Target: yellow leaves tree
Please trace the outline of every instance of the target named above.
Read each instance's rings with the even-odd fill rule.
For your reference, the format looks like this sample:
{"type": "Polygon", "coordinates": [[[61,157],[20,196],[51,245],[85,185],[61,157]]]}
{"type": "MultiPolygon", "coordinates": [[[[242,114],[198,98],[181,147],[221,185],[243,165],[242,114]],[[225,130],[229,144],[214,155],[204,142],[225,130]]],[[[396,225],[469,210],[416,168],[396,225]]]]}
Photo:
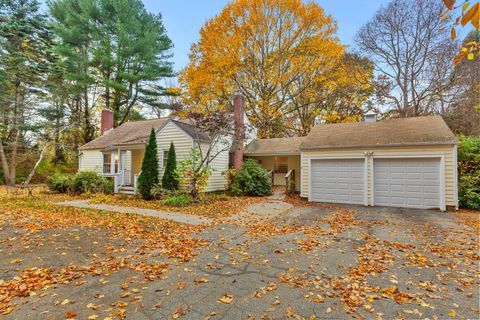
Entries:
{"type": "MultiPolygon", "coordinates": [[[[457,37],[456,26],[460,25],[464,27],[470,23],[477,31],[480,30],[480,1],[470,1],[464,0],[460,1],[454,0],[443,0],[446,10],[439,16],[443,20],[453,19],[453,24],[451,28],[451,37],[454,41],[457,37]]],[[[472,60],[480,57],[480,43],[475,41],[471,41],[466,43],[462,46],[461,50],[456,56],[454,60],[455,66],[464,59],[472,60]]]]}
{"type": "Polygon", "coordinates": [[[227,5],[220,14],[207,22],[200,31],[200,40],[191,47],[190,64],[180,73],[180,82],[185,89],[183,95],[184,103],[189,110],[206,113],[230,109],[234,94],[241,93],[245,98],[245,109],[251,123],[258,128],[258,135],[263,138],[281,136],[285,135],[285,128],[296,128],[298,119],[291,115],[295,100],[314,88],[320,83],[328,81],[344,54],[344,48],[335,36],[336,24],[332,17],[325,14],[321,7],[312,2],[304,3],[299,0],[237,0],[227,5]]]}
{"type": "Polygon", "coordinates": [[[317,77],[312,85],[304,90],[292,100],[291,108],[289,111],[288,116],[298,120],[293,122],[294,126],[294,132],[298,135],[303,136],[308,134],[313,126],[319,122],[326,123],[349,122],[353,122],[361,120],[362,115],[369,102],[369,98],[373,92],[373,63],[368,59],[355,54],[345,53],[330,72],[322,77],[317,77]]]}

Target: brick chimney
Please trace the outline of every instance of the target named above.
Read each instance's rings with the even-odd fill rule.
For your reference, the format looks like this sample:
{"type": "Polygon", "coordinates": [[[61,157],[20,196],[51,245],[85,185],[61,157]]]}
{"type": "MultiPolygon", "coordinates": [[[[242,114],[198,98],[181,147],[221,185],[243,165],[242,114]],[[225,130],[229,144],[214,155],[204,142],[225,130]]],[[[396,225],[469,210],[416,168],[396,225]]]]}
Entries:
{"type": "Polygon", "coordinates": [[[234,169],[239,170],[241,169],[243,163],[244,151],[244,134],[245,130],[244,119],[244,99],[242,95],[239,94],[234,97],[234,143],[235,147],[234,154],[233,165],[234,169]]]}
{"type": "Polygon", "coordinates": [[[114,119],[114,115],[113,111],[107,109],[103,109],[101,115],[101,135],[105,134],[107,132],[112,129],[113,129],[114,119]]]}

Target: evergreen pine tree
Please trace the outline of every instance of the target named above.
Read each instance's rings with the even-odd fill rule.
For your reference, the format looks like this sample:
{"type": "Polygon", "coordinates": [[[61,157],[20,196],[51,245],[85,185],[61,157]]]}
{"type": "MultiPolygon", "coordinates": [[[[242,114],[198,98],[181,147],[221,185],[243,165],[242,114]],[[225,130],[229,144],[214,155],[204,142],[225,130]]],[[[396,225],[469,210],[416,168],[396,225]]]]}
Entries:
{"type": "Polygon", "coordinates": [[[162,179],[162,186],[164,189],[173,190],[178,190],[179,186],[179,180],[176,171],[177,166],[176,165],[176,157],[175,148],[173,142],[172,142],[169,149],[168,154],[167,161],[162,179]]]}
{"type": "Polygon", "coordinates": [[[52,34],[48,26],[47,17],[41,12],[39,2],[35,0],[14,1],[0,0],[0,116],[2,120],[0,126],[0,161],[5,182],[8,185],[14,185],[16,181],[18,159],[17,155],[24,149],[28,149],[27,138],[33,132],[38,131],[39,127],[36,121],[36,109],[31,107],[38,104],[45,88],[46,73],[48,75],[49,58],[48,54],[52,39],[52,34]]]}
{"type": "Polygon", "coordinates": [[[138,188],[139,192],[143,199],[148,200],[152,199],[151,189],[154,185],[158,184],[159,180],[158,175],[158,157],[155,130],[152,128],[145,152],[140,175],[138,179],[138,188]]]}

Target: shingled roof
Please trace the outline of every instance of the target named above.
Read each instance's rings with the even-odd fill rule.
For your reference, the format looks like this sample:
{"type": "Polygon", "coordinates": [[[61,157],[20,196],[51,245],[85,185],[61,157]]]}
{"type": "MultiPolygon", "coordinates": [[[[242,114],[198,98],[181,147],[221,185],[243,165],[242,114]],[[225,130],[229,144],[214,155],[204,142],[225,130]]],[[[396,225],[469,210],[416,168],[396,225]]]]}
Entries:
{"type": "Polygon", "coordinates": [[[290,138],[282,138],[260,139],[256,139],[250,142],[245,149],[245,154],[250,156],[259,155],[279,155],[296,154],[300,154],[300,146],[303,141],[306,137],[292,137],[290,138]]]}
{"type": "Polygon", "coordinates": [[[388,146],[400,146],[457,144],[458,142],[455,136],[444,121],[440,116],[422,116],[424,117],[403,118],[391,119],[373,122],[344,123],[321,125],[316,125],[304,140],[301,146],[301,150],[306,150],[332,148],[365,147],[388,146]]]}
{"type": "Polygon", "coordinates": [[[127,122],[80,147],[79,150],[86,150],[99,149],[104,150],[119,146],[139,144],[143,144],[147,142],[149,136],[152,128],[158,130],[171,121],[179,127],[194,139],[201,141],[208,141],[208,136],[200,131],[193,125],[187,121],[181,120],[174,120],[167,118],[159,118],[159,119],[132,121],[127,122]]]}

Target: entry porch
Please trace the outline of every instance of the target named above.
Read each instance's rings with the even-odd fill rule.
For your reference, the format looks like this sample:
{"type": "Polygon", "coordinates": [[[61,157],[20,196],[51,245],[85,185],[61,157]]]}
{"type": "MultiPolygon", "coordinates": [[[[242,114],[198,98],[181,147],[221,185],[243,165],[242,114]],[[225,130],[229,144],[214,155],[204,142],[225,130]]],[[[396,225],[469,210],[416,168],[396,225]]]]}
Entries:
{"type": "Polygon", "coordinates": [[[137,188],[137,184],[138,178],[141,172],[141,167],[145,151],[145,147],[143,143],[138,145],[118,146],[104,150],[102,150],[103,155],[102,174],[103,176],[113,178],[114,184],[114,193],[136,194],[137,188]]]}
{"type": "Polygon", "coordinates": [[[283,186],[287,192],[300,192],[300,181],[301,177],[300,162],[300,155],[270,155],[266,156],[247,156],[257,161],[268,173],[271,179],[273,186],[283,186]]]}

